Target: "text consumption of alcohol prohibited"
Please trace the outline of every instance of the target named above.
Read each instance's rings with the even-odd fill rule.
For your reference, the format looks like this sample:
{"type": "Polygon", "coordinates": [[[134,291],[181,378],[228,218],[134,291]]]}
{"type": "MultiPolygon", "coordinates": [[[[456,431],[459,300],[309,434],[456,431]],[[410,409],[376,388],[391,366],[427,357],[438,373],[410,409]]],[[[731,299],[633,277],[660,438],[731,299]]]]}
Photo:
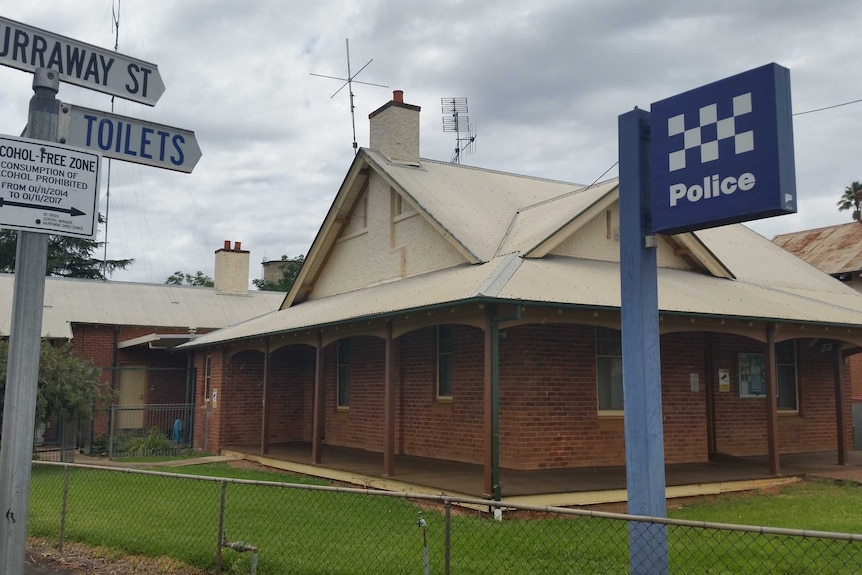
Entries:
{"type": "Polygon", "coordinates": [[[0,16],[0,64],[26,71],[32,72],[38,68],[47,68],[59,73],[62,81],[148,105],[154,106],[165,89],[164,85],[156,65],[112,51],[107,50],[5,18],[0,16]]]}
{"type": "Polygon", "coordinates": [[[47,143],[43,141],[0,135],[0,227],[40,233],[46,233],[95,239],[99,193],[100,155],[87,150],[47,143]]]}
{"type": "Polygon", "coordinates": [[[776,64],[769,64],[652,104],[650,113],[652,186],[651,196],[653,229],[656,233],[677,233],[796,212],[796,197],[789,70],[776,64]]]}

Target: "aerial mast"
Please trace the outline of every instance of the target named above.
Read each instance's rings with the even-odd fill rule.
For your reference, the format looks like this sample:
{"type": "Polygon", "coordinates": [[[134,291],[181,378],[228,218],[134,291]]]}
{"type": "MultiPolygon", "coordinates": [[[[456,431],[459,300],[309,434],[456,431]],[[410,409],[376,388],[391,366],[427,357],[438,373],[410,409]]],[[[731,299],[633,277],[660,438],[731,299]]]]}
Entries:
{"type": "Polygon", "coordinates": [[[472,153],[475,146],[476,134],[467,114],[468,106],[466,97],[455,97],[453,98],[441,98],[443,129],[444,133],[454,132],[456,140],[452,157],[449,162],[459,165],[462,152],[472,153]]]}
{"type": "Polygon", "coordinates": [[[356,139],[355,116],[354,93],[352,87],[354,83],[387,88],[389,86],[366,82],[359,81],[355,79],[373,60],[372,58],[354,74],[351,71],[351,66],[349,48],[349,39],[346,39],[347,67],[347,78],[343,78],[312,73],[309,75],[320,77],[339,80],[345,83],[331,95],[330,99],[334,98],[346,85],[348,88],[353,137],[352,146],[355,154],[358,153],[358,145],[356,139]]]}

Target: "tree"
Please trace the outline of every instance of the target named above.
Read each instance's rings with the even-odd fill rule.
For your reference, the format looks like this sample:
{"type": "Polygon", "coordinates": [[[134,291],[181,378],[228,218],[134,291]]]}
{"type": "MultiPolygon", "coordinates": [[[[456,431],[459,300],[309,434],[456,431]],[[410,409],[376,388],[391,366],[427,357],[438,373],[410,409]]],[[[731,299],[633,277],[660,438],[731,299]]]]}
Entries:
{"type": "MultiPolygon", "coordinates": [[[[46,271],[46,275],[53,276],[90,279],[105,279],[116,270],[123,270],[133,263],[134,259],[107,260],[103,270],[103,260],[92,257],[93,253],[104,246],[103,242],[86,239],[55,235],[50,235],[49,240],[46,271]]],[[[17,242],[17,231],[4,229],[0,233],[0,272],[14,273],[17,242]]]]}
{"type": "Polygon", "coordinates": [[[187,273],[178,270],[166,279],[165,283],[172,285],[184,285],[193,286],[214,287],[214,280],[199,270],[194,275],[187,273]]]}
{"type": "Polygon", "coordinates": [[[253,284],[260,290],[289,292],[297,278],[300,270],[305,260],[304,255],[300,255],[290,259],[286,255],[282,255],[279,267],[282,273],[282,277],[276,282],[267,281],[264,279],[256,279],[252,280],[253,284]]]}
{"type": "MultiPolygon", "coordinates": [[[[43,423],[56,416],[88,418],[92,413],[93,401],[111,393],[100,384],[99,372],[91,362],[73,356],[71,344],[56,347],[46,340],[41,344],[37,398],[36,423],[43,423]]],[[[8,341],[0,341],[0,420],[2,420],[2,410],[7,374],[8,352],[8,341]]]]}
{"type": "Polygon", "coordinates": [[[852,210],[852,220],[862,223],[862,183],[855,181],[845,188],[844,193],[838,203],[838,207],[839,211],[852,210]]]}

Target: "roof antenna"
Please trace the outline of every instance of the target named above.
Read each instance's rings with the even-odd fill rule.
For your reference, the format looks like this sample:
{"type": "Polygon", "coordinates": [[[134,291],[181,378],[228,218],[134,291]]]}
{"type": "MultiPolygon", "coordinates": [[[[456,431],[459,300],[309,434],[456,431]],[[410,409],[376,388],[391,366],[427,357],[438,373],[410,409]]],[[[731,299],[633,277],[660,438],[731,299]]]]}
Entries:
{"type": "Polygon", "coordinates": [[[359,81],[354,79],[374,60],[370,60],[354,74],[351,73],[351,69],[349,49],[349,39],[346,39],[347,65],[347,78],[342,78],[312,73],[309,75],[320,77],[339,80],[345,82],[336,92],[332,94],[331,99],[333,98],[346,86],[348,87],[351,117],[353,133],[353,141],[352,145],[356,155],[358,152],[358,145],[356,141],[354,94],[352,88],[352,84],[355,83],[387,88],[389,86],[372,83],[359,81]]]}
{"type": "Polygon", "coordinates": [[[454,132],[456,136],[456,143],[450,163],[459,164],[462,152],[466,151],[472,154],[475,147],[476,133],[473,126],[469,123],[467,97],[456,97],[454,98],[441,98],[441,105],[443,116],[443,133],[454,132]]]}

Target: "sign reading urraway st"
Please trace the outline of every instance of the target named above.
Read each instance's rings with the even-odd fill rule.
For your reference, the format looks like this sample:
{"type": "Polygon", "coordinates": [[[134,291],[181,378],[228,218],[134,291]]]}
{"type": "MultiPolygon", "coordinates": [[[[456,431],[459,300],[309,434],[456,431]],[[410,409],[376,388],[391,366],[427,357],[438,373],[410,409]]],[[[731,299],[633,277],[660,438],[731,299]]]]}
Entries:
{"type": "Polygon", "coordinates": [[[776,64],[769,64],[652,104],[650,112],[652,185],[651,196],[653,227],[655,233],[677,233],[796,212],[796,194],[789,70],[776,64]]]}
{"type": "Polygon", "coordinates": [[[0,64],[26,71],[32,72],[38,68],[47,68],[59,73],[62,81],[148,105],[154,106],[165,89],[164,85],[156,65],[137,59],[71,39],[2,17],[0,17],[0,64]]]}
{"type": "Polygon", "coordinates": [[[43,141],[0,135],[0,227],[32,232],[89,238],[95,238],[97,229],[97,215],[99,192],[100,155],[89,151],[61,145],[49,144],[43,141]]]}

